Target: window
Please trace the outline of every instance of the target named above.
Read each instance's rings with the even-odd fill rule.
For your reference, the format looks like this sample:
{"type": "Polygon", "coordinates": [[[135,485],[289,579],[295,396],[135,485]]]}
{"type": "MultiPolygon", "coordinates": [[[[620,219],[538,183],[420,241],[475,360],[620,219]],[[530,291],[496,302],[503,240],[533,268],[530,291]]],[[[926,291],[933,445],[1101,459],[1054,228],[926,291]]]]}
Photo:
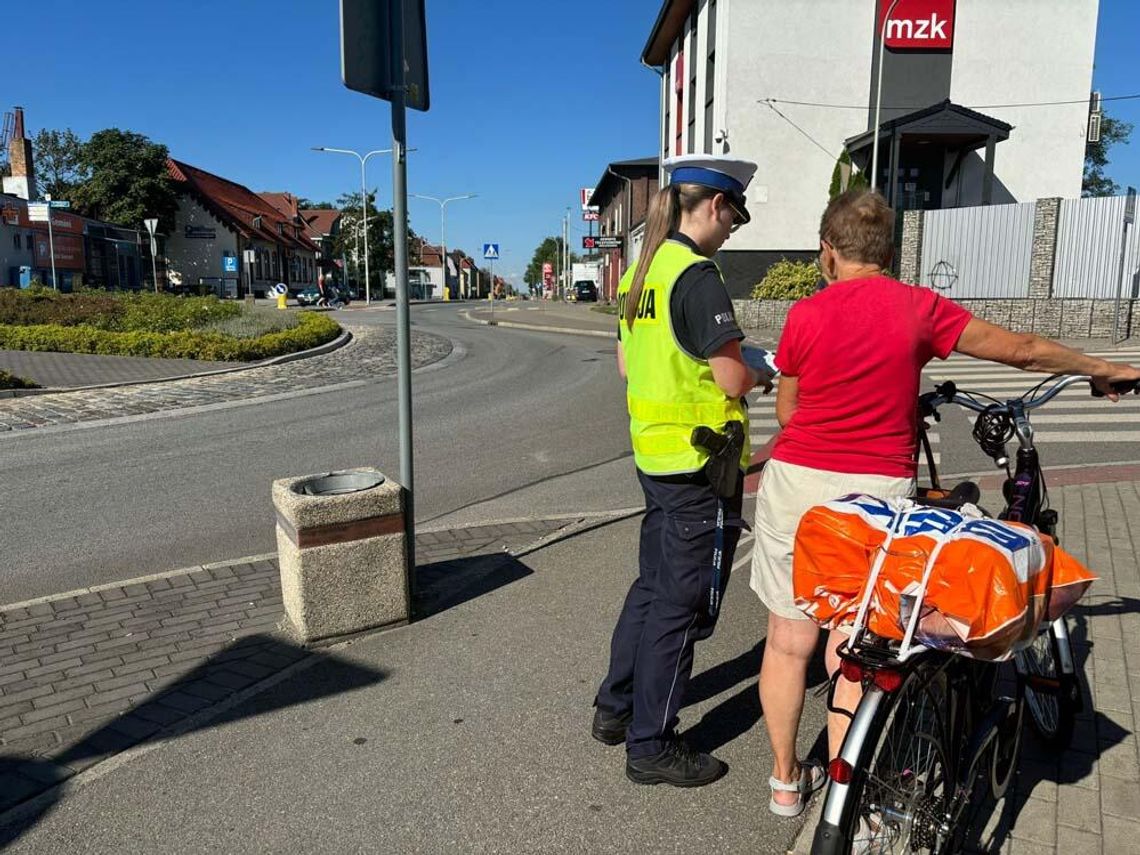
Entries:
{"type": "Polygon", "coordinates": [[[713,153],[714,129],[715,70],[716,18],[716,0],[709,0],[708,11],[707,52],[705,86],[704,149],[706,153],[713,153]]]}
{"type": "Polygon", "coordinates": [[[678,155],[682,154],[683,120],[683,111],[684,107],[683,100],[685,77],[684,69],[685,59],[683,40],[680,40],[675,64],[673,84],[674,94],[675,127],[674,136],[674,154],[678,155]]]}
{"type": "Polygon", "coordinates": [[[18,232],[13,235],[14,245],[15,250],[21,250],[21,236],[18,232]]]}
{"type": "Polygon", "coordinates": [[[255,277],[258,281],[264,279],[263,272],[263,251],[259,249],[255,250],[256,262],[256,272],[255,277]]]}
{"type": "Polygon", "coordinates": [[[689,30],[690,34],[689,47],[690,62],[689,79],[688,127],[687,152],[691,153],[695,152],[695,133],[696,121],[698,52],[697,51],[698,19],[698,4],[694,2],[690,19],[689,30]]]}

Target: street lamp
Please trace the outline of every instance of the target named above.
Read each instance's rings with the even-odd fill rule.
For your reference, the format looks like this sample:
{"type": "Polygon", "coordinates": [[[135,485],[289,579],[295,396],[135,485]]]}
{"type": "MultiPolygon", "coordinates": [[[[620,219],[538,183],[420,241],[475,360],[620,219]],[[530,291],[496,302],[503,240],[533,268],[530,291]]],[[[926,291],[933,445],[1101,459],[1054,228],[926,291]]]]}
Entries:
{"type": "Polygon", "coordinates": [[[414,198],[436,202],[440,206],[441,216],[441,270],[443,291],[447,291],[446,272],[446,251],[445,228],[445,213],[446,205],[450,202],[476,198],[478,194],[467,194],[445,198],[441,198],[420,194],[408,194],[414,198]]]}
{"type": "Polygon", "coordinates": [[[365,293],[366,305],[370,305],[370,280],[368,240],[368,209],[365,170],[367,160],[374,155],[391,153],[392,149],[372,150],[363,155],[354,150],[320,146],[311,148],[315,151],[346,154],[356,156],[360,162],[362,189],[362,201],[364,228],[365,293]]]}
{"type": "Polygon", "coordinates": [[[875,108],[871,182],[870,187],[872,191],[877,190],[880,121],[882,93],[883,65],[885,52],[885,44],[886,32],[891,16],[900,0],[892,0],[888,8],[881,25],[876,90],[876,103],[875,108]]]}

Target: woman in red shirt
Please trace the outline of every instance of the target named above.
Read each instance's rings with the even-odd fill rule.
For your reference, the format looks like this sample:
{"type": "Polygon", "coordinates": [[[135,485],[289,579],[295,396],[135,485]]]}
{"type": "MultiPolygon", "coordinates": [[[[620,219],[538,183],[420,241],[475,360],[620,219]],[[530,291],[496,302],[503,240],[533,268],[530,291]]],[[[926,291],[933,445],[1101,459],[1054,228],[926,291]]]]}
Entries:
{"type": "MultiPolygon", "coordinates": [[[[795,532],[801,517],[812,506],[855,491],[880,496],[911,495],[915,489],[917,405],[922,369],[932,358],[944,359],[954,351],[1031,371],[1092,375],[1104,392],[1112,381],[1140,379],[1140,372],[1131,366],[1106,362],[1034,335],[1015,333],[972,317],[967,310],[927,289],[903,284],[884,274],[892,259],[895,215],[878,192],[851,190],[832,201],[821,218],[820,267],[828,287],[791,308],[775,357],[780,372],[776,408],[781,428],[757,498],[751,585],[769,610],[768,629],[759,682],[761,702],[775,757],[770,810],[792,817],[803,811],[805,796],[825,781],[819,764],[798,762],[795,745],[804,699],[807,666],[817,643],[820,628],[795,607],[792,594],[792,556],[795,532]]],[[[832,713],[828,724],[830,757],[837,755],[848,720],[832,713]]],[[[837,706],[853,709],[861,688],[841,678],[836,693],[837,706]]],[[[827,646],[827,669],[832,674],[840,665],[835,649],[846,636],[832,631],[827,646]]]]}

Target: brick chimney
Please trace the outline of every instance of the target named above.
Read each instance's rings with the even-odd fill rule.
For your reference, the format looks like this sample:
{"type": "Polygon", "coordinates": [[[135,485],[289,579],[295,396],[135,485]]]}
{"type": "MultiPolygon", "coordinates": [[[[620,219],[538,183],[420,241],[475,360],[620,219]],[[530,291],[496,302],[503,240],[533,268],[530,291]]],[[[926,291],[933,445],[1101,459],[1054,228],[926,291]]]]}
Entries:
{"type": "Polygon", "coordinates": [[[32,142],[26,138],[23,107],[16,106],[14,110],[14,130],[8,145],[8,151],[11,176],[5,177],[3,182],[4,192],[26,199],[34,199],[38,197],[35,184],[32,142]]]}

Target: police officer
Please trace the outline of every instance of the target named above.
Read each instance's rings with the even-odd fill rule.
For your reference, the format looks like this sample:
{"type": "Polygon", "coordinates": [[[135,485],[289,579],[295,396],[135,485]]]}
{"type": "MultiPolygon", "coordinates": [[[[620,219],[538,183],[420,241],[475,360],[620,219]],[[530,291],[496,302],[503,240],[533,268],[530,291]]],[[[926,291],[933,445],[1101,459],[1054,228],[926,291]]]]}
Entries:
{"type": "Polygon", "coordinates": [[[631,587],[613,634],[609,671],[596,694],[592,736],[607,744],[627,743],[627,776],[636,783],[700,786],[718,779],[728,768],[709,754],[696,752],[675,734],[675,726],[692,668],[694,642],[712,635],[740,532],[743,473],[749,462],[747,406],[742,396],[761,382],[770,390],[769,378],[746,364],[741,355],[742,334],[717,265],[710,259],[737,227],[749,221],[744,194],[757,165],[724,156],[688,155],[667,160],[663,165],[671,181],[651,201],[640,260],[624,274],[618,289],[619,320],[618,367],[626,381],[632,448],[647,506],[640,533],[639,576],[631,587]],[[722,432],[733,421],[743,424],[743,443],[733,497],[719,499],[705,469],[710,455],[691,443],[694,428],[703,425],[722,432]]]}

